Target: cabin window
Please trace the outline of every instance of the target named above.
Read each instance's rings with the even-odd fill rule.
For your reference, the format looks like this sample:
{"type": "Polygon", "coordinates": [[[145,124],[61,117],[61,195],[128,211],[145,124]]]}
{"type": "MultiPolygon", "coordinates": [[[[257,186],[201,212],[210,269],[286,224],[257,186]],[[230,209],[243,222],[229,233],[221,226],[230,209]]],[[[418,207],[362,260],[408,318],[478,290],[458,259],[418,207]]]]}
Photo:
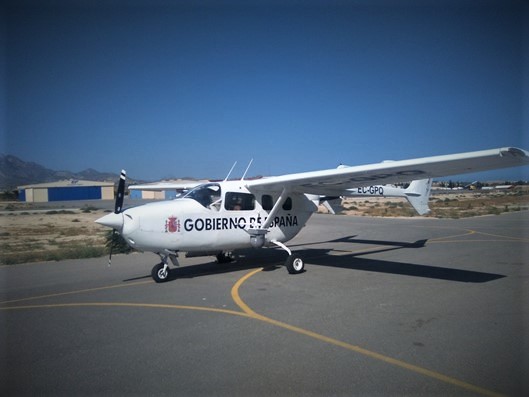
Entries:
{"type": "Polygon", "coordinates": [[[204,184],[196,187],[187,193],[183,198],[189,198],[193,199],[198,202],[202,205],[207,208],[213,208],[220,203],[221,197],[221,190],[220,185],[216,184],[204,184]]]}
{"type": "Polygon", "coordinates": [[[255,209],[255,198],[253,194],[237,192],[227,192],[225,198],[225,209],[232,211],[246,211],[255,209]]]}
{"type": "Polygon", "coordinates": [[[272,210],[273,206],[273,199],[271,195],[263,195],[262,198],[262,206],[263,210],[268,211],[272,210]]]}
{"type": "MultiPolygon", "coordinates": [[[[272,210],[274,205],[274,203],[273,199],[271,195],[263,195],[262,198],[262,206],[263,210],[268,211],[272,210]]],[[[292,210],[292,200],[289,196],[285,201],[282,206],[283,210],[288,211],[292,210]]]]}
{"type": "Polygon", "coordinates": [[[284,209],[282,210],[288,211],[292,210],[292,199],[289,197],[287,197],[287,198],[283,204],[282,208],[284,209]]]}

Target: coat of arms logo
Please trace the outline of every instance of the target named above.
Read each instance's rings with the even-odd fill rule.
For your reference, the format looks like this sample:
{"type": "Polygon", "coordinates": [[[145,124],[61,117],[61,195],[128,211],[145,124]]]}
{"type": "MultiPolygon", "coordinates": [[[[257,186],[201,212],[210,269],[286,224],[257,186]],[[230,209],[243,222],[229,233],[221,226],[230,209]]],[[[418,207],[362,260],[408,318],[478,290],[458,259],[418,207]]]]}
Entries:
{"type": "Polygon", "coordinates": [[[165,225],[165,232],[167,233],[171,233],[180,232],[180,221],[177,217],[173,216],[171,216],[166,220],[165,225]]]}

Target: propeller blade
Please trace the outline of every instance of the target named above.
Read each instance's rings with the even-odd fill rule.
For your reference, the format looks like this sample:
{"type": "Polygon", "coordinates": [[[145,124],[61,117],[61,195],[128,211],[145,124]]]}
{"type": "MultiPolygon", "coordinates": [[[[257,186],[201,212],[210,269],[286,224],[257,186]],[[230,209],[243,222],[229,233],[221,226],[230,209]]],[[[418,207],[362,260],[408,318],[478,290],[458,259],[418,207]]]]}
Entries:
{"type": "Polygon", "coordinates": [[[108,267],[112,266],[111,265],[112,259],[112,254],[115,243],[115,241],[116,229],[113,229],[111,241],[110,248],[109,258],[108,263],[108,267]]]}
{"type": "MultiPolygon", "coordinates": [[[[114,214],[120,214],[122,210],[124,199],[125,188],[126,176],[126,170],[121,170],[116,199],[115,203],[115,207],[114,214]]],[[[115,244],[116,235],[117,229],[113,228],[109,254],[108,267],[111,267],[113,249],[115,244]]],[[[110,214],[106,216],[109,217],[110,214]]],[[[114,221],[116,219],[111,219],[114,221]]],[[[122,220],[119,221],[123,222],[122,220]]]]}
{"type": "Polygon", "coordinates": [[[121,212],[123,204],[124,199],[125,187],[126,175],[126,171],[122,169],[120,176],[117,193],[115,205],[115,209],[114,213],[118,214],[119,213],[121,212]]]}

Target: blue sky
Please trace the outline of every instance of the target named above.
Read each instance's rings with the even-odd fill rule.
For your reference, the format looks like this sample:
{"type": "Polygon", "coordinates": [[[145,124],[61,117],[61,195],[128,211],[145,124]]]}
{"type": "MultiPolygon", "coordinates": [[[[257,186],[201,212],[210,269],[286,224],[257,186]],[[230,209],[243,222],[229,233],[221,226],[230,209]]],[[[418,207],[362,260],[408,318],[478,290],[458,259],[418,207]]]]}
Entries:
{"type": "MultiPolygon", "coordinates": [[[[251,157],[254,161],[249,174],[274,175],[335,167],[340,163],[355,165],[507,146],[529,147],[529,7],[521,1],[289,1],[285,2],[153,1],[22,1],[4,1],[2,39],[1,100],[2,151],[53,169],[115,171],[125,168],[131,177],[150,180],[183,176],[223,178],[235,160],[239,162],[234,174],[241,175],[251,157]]],[[[486,173],[486,177],[529,179],[529,169],[523,169],[486,173]]]]}

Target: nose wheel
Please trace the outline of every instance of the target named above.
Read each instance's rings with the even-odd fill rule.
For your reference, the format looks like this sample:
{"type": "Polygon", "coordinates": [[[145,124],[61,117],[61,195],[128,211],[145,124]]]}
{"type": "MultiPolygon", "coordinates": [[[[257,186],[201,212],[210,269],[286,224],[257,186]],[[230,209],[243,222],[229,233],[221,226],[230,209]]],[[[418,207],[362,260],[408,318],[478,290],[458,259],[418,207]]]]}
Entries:
{"type": "Polygon", "coordinates": [[[161,283],[167,281],[169,274],[169,267],[166,263],[162,262],[160,263],[155,265],[152,270],[151,275],[154,281],[158,283],[161,283]]]}
{"type": "Polygon", "coordinates": [[[179,263],[177,258],[178,252],[166,250],[166,251],[162,253],[158,253],[159,257],[160,255],[161,262],[157,264],[152,268],[151,275],[153,279],[156,283],[161,283],[167,281],[169,276],[169,259],[173,264],[173,265],[178,267],[179,263]]]}

